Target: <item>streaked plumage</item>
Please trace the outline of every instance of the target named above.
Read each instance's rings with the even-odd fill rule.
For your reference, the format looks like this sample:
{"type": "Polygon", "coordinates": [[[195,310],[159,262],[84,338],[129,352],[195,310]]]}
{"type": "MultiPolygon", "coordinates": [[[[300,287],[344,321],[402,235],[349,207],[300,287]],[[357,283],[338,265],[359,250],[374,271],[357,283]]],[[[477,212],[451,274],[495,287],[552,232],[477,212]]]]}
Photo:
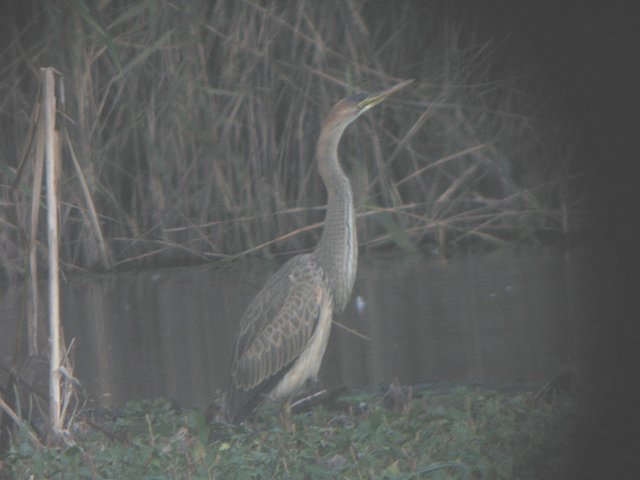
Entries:
{"type": "Polygon", "coordinates": [[[357,269],[357,243],[352,195],[350,184],[339,163],[337,153],[339,141],[346,127],[361,114],[412,81],[407,81],[375,94],[357,94],[342,100],[332,109],[322,129],[317,146],[318,169],[327,190],[327,210],[323,234],[315,250],[310,253],[292,258],[269,280],[249,305],[240,322],[234,342],[230,384],[227,399],[229,419],[235,423],[240,421],[266,396],[276,400],[288,400],[300,390],[309,379],[315,380],[328,342],[333,313],[339,313],[344,309],[350,297],[357,269]]]}

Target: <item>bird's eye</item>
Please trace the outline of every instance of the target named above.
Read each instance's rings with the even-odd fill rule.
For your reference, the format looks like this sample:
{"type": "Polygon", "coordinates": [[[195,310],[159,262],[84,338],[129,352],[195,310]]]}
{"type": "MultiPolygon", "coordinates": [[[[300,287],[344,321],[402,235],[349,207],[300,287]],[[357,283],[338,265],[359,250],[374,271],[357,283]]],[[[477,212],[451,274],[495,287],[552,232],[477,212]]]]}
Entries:
{"type": "Polygon", "coordinates": [[[365,93],[357,93],[347,97],[347,100],[351,101],[355,104],[359,104],[364,100],[369,97],[369,95],[365,93]]]}

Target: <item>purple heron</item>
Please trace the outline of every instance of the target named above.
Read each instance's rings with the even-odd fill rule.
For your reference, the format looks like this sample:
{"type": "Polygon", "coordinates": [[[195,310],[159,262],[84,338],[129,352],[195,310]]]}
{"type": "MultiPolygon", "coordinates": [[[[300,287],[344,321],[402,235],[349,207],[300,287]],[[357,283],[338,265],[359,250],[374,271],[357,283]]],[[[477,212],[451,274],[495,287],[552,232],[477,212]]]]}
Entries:
{"type": "Polygon", "coordinates": [[[289,401],[308,381],[316,379],[328,341],[333,315],[342,311],[349,300],[356,274],[358,257],[354,208],[350,182],[341,167],[338,157],[338,145],[346,127],[363,113],[413,81],[409,80],[375,93],[358,93],[339,101],[330,112],[321,130],[316,151],[319,172],[326,188],[328,197],[324,228],[320,241],[312,252],[291,258],[268,281],[249,305],[240,321],[233,345],[231,376],[227,400],[227,416],[232,423],[239,423],[265,397],[285,402],[285,425],[290,416],[289,401]]]}

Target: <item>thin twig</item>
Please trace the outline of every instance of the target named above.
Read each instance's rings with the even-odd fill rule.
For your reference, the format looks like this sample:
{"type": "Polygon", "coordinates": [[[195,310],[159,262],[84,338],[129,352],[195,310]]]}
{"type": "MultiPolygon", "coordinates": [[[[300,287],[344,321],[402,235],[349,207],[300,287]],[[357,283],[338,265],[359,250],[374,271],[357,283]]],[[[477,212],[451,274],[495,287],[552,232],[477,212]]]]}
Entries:
{"type": "Polygon", "coordinates": [[[356,336],[367,341],[373,340],[369,337],[355,330],[350,328],[339,322],[335,320],[334,319],[332,323],[339,327],[356,336]]]}

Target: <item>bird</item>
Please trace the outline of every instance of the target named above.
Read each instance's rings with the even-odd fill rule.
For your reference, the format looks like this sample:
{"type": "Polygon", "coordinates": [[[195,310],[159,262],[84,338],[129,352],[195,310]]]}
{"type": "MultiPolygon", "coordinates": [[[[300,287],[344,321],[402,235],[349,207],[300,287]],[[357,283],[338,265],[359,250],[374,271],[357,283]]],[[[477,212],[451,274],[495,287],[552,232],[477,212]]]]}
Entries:
{"type": "Polygon", "coordinates": [[[291,416],[290,401],[309,381],[315,381],[327,346],[333,315],[342,312],[349,301],[356,275],[358,251],[352,188],[338,158],[338,146],[346,127],[365,112],[412,82],[407,80],[375,93],[357,93],[340,100],[331,110],[323,124],[316,148],[317,168],[327,192],[327,205],[323,230],[319,241],[313,251],[290,258],[267,282],[248,305],[238,325],[233,343],[230,379],[227,391],[227,418],[233,424],[241,423],[252,410],[265,398],[283,402],[283,421],[287,430],[291,430],[291,416]]]}

